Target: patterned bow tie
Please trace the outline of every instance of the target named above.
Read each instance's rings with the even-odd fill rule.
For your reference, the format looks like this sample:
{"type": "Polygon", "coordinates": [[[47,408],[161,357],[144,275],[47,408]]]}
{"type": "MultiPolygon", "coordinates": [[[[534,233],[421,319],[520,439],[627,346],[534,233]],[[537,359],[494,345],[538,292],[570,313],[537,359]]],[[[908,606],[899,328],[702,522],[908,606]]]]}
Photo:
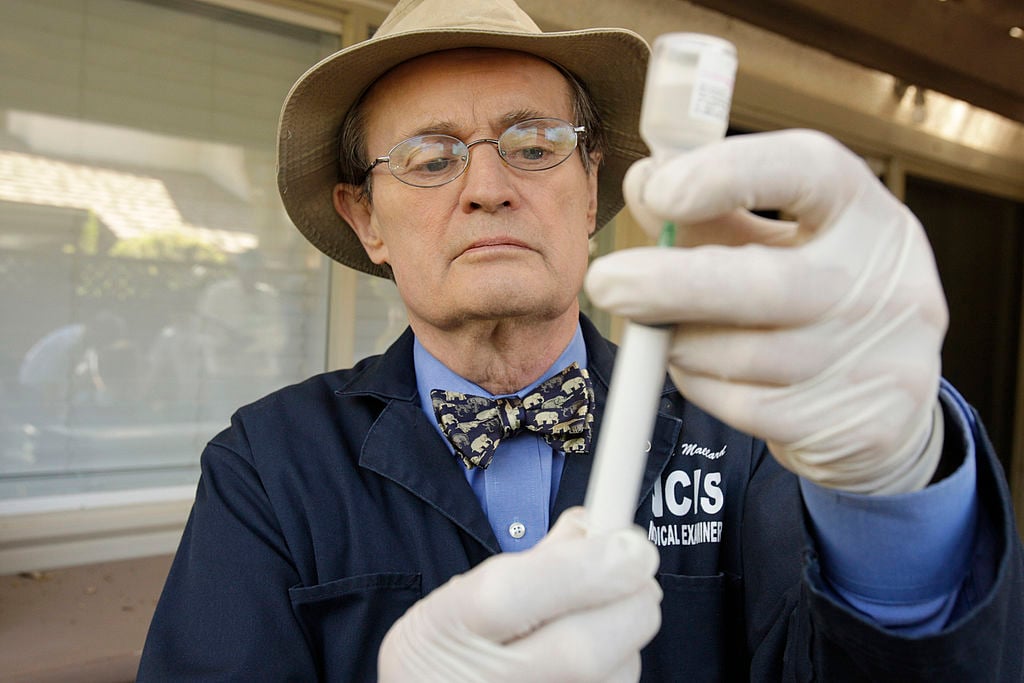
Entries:
{"type": "Polygon", "coordinates": [[[585,453],[589,450],[595,398],[588,373],[574,362],[560,373],[546,380],[522,399],[516,396],[493,399],[437,389],[430,391],[433,408],[441,429],[463,461],[468,470],[474,467],[487,468],[501,440],[524,430],[538,433],[554,448],[567,453],[585,453]]]}

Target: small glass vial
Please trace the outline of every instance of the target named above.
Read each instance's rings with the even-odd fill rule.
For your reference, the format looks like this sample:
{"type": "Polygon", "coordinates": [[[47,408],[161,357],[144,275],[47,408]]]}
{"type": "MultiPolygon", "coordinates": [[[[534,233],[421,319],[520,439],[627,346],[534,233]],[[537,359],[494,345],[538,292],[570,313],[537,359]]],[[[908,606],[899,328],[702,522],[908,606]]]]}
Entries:
{"type": "Polygon", "coordinates": [[[681,153],[724,137],[727,127],[737,65],[736,49],[731,42],[714,36],[694,33],[666,33],[655,39],[646,79],[639,132],[655,158],[681,153]]]}

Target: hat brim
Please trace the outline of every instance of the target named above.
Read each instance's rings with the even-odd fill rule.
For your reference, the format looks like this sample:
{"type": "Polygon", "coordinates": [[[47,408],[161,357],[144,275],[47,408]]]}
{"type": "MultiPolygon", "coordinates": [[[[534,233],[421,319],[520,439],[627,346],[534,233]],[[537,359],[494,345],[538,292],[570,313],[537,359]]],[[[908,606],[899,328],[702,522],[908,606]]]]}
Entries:
{"type": "Polygon", "coordinates": [[[625,29],[594,29],[532,34],[463,29],[431,29],[398,33],[357,44],[333,54],[309,69],[293,86],[283,105],[278,128],[278,185],[286,211],[300,232],[323,253],[340,263],[372,275],[387,277],[387,269],[370,261],[356,235],[334,209],[331,191],[338,182],[339,132],[344,116],[371,84],[390,69],[410,59],[443,50],[473,47],[506,49],[528,53],[561,65],[585,84],[594,101],[605,128],[606,146],[598,183],[597,229],[606,225],[623,206],[621,183],[628,167],[648,152],[639,135],[639,114],[649,49],[642,37],[625,29]]]}

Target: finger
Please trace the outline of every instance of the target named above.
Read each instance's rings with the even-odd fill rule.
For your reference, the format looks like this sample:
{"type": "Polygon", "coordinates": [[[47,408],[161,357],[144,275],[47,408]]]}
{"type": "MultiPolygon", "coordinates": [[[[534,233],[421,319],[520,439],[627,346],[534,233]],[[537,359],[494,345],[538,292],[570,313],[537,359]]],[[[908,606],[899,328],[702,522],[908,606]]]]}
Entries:
{"type": "Polygon", "coordinates": [[[495,556],[465,575],[452,580],[452,589],[441,608],[452,610],[470,631],[495,642],[505,642],[529,632],[546,622],[566,614],[611,602],[634,592],[654,575],[659,559],[657,551],[638,527],[590,537],[579,537],[559,529],[554,539],[544,541],[525,553],[495,556]]]}
{"type": "Polygon", "coordinates": [[[882,192],[864,194],[837,217],[829,229],[801,246],[780,248],[754,244],[737,247],[706,246],[689,249],[642,248],[619,251],[594,261],[584,285],[594,304],[643,323],[702,322],[760,326],[793,326],[809,322],[828,313],[836,314],[855,302],[902,296],[918,287],[927,288],[929,305],[941,299],[935,267],[923,230],[906,208],[882,192]],[[905,271],[914,274],[915,281],[892,289],[905,271]]]}
{"type": "Polygon", "coordinates": [[[626,174],[626,200],[652,214],[684,223],[701,222],[737,209],[779,209],[797,217],[800,222],[812,228],[826,223],[852,200],[864,176],[875,182],[873,175],[862,160],[830,137],[814,131],[795,130],[733,137],[706,146],[656,165],[645,165],[632,175],[626,174]]]}
{"type": "Polygon", "coordinates": [[[751,384],[790,385],[808,381],[830,368],[835,373],[842,368],[852,378],[861,379],[871,373],[907,377],[930,377],[940,353],[944,327],[941,311],[933,313],[929,307],[910,304],[901,296],[890,299],[869,289],[867,295],[830,310],[830,315],[807,325],[788,327],[742,327],[693,323],[678,326],[674,331],[669,362],[684,372],[751,384]]]}
{"type": "Polygon", "coordinates": [[[546,680],[555,681],[572,680],[603,681],[616,674],[656,635],[661,623],[660,603],[663,593],[655,580],[649,579],[637,592],[614,602],[564,616],[547,624],[521,639],[507,646],[521,660],[534,663],[537,670],[524,674],[523,680],[546,680]]]}
{"type": "Polygon", "coordinates": [[[849,274],[827,262],[816,261],[808,257],[803,248],[781,249],[748,244],[742,247],[707,246],[692,249],[638,248],[613,253],[595,260],[589,270],[585,283],[586,293],[596,305],[613,313],[639,322],[658,323],[691,322],[722,322],[733,325],[774,326],[793,326],[803,324],[820,316],[848,291],[849,274]]]}
{"type": "MultiPolygon", "coordinates": [[[[872,373],[853,383],[840,382],[832,384],[811,403],[804,399],[809,385],[775,386],[746,384],[703,375],[692,374],[670,367],[669,372],[674,382],[687,399],[732,427],[767,441],[790,445],[806,441],[809,434],[826,433],[831,442],[846,444],[843,448],[862,450],[869,448],[886,449],[895,444],[885,441],[894,437],[902,438],[903,426],[913,415],[918,405],[914,399],[916,386],[906,384],[904,378],[892,373],[872,373]],[[885,394],[891,399],[885,402],[870,399],[885,394]],[[862,427],[872,425],[866,437],[862,427]]],[[[813,462],[813,445],[802,456],[805,462],[813,462]]],[[[809,383],[818,382],[820,378],[812,378],[809,383]]]]}
{"type": "Polygon", "coordinates": [[[623,181],[623,191],[627,209],[652,240],[658,238],[666,216],[657,214],[640,199],[642,191],[653,168],[655,162],[650,157],[639,160],[630,166],[623,181]]]}
{"type": "MultiPolygon", "coordinates": [[[[727,246],[738,246],[750,243],[758,243],[778,246],[798,244],[798,226],[796,222],[767,219],[744,210],[737,209],[704,221],[690,222],[677,224],[676,246],[694,246],[712,244],[727,246]]],[[[657,238],[667,217],[656,213],[638,198],[653,167],[653,160],[645,159],[635,163],[628,172],[624,185],[629,210],[637,221],[652,238],[657,238]]]]}
{"type": "Polygon", "coordinates": [[[547,544],[575,538],[581,539],[587,535],[588,515],[587,510],[581,506],[575,506],[565,510],[540,543],[547,544]]]}
{"type": "Polygon", "coordinates": [[[803,238],[799,231],[799,224],[795,222],[770,219],[762,217],[744,210],[736,210],[711,220],[697,223],[676,226],[677,232],[676,246],[689,247],[709,245],[732,246],[742,246],[748,244],[762,244],[772,246],[794,246],[802,242],[803,238]]]}
{"type": "Polygon", "coordinates": [[[670,349],[669,363],[686,373],[713,377],[736,383],[774,385],[789,385],[805,381],[815,376],[850,349],[841,326],[834,324],[819,324],[811,331],[806,327],[782,328],[742,328],[699,324],[680,325],[675,331],[670,349]]]}

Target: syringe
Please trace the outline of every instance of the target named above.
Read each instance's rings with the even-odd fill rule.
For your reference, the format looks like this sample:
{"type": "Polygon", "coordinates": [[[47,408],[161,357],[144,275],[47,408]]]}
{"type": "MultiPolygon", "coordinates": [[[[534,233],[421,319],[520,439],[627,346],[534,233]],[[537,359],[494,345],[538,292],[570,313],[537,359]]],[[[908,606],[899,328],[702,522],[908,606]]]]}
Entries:
{"type": "MultiPolygon", "coordinates": [[[[623,528],[633,523],[642,479],[663,385],[672,331],[669,327],[638,324],[627,320],[615,364],[585,502],[592,533],[623,528]]],[[[640,132],[657,162],[723,137],[726,131],[736,69],[736,52],[732,44],[718,37],[691,33],[669,33],[655,39],[647,74],[641,114],[640,132]]],[[[675,225],[666,221],[658,241],[659,246],[672,247],[675,241],[675,225]]]]}

